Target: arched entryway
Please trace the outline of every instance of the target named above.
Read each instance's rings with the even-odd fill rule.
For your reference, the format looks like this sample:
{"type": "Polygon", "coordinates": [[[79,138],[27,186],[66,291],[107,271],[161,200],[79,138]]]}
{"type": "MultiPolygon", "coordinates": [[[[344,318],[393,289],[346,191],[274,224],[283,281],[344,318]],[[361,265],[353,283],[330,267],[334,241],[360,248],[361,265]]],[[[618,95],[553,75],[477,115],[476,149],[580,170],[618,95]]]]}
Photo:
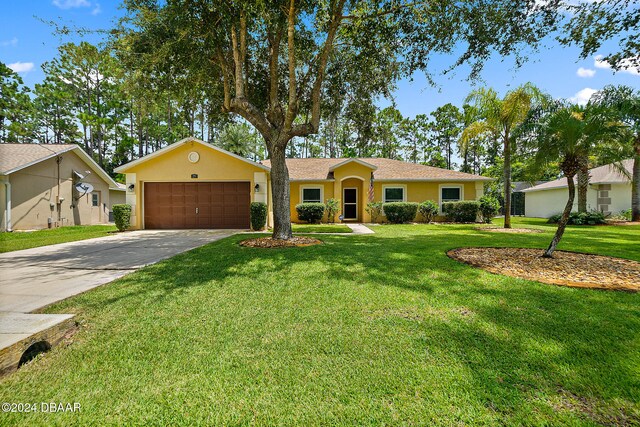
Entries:
{"type": "Polygon", "coordinates": [[[343,221],[358,222],[362,222],[364,206],[362,202],[363,198],[363,179],[358,177],[346,177],[341,182],[341,209],[343,221]]]}

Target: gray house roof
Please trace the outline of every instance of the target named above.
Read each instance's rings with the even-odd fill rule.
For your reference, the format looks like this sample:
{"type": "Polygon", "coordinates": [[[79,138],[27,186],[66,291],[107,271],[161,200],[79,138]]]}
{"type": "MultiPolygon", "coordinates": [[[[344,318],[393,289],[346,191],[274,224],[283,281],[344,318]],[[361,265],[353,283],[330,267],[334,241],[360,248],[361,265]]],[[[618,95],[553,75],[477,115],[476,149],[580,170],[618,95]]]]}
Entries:
{"type": "MultiPolygon", "coordinates": [[[[612,164],[609,164],[592,169],[589,171],[590,179],[590,184],[619,184],[630,183],[630,179],[612,164]]],[[[567,178],[564,177],[553,181],[546,182],[536,186],[522,190],[522,192],[529,192],[549,190],[563,188],[567,188],[567,178]]],[[[633,159],[628,159],[621,162],[623,167],[631,177],[632,173],[633,159]]],[[[574,181],[577,185],[577,177],[574,177],[574,181]]]]}

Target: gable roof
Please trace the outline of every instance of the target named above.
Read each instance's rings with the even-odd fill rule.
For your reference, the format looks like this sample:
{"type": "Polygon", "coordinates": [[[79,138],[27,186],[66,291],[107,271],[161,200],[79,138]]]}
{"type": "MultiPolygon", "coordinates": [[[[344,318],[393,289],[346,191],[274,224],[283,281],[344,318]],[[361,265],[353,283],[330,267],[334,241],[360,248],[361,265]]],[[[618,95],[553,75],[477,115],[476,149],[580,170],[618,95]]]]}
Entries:
{"type": "Polygon", "coordinates": [[[188,137],[183,139],[145,156],[120,166],[113,170],[118,173],[126,173],[127,170],[142,163],[171,151],[186,143],[193,142],[197,143],[207,148],[223,153],[232,157],[250,164],[262,169],[269,171],[269,167],[259,163],[254,162],[243,157],[193,137],[188,137]]]}
{"type": "Polygon", "coordinates": [[[336,164],[330,167],[328,171],[332,172],[340,167],[350,163],[356,163],[369,168],[373,170],[377,170],[377,166],[371,164],[359,159],[355,158],[349,158],[344,161],[336,164]]]}
{"type": "MultiPolygon", "coordinates": [[[[491,178],[455,171],[396,160],[383,158],[292,158],[286,160],[291,181],[317,181],[334,179],[331,172],[341,165],[351,161],[356,161],[361,164],[365,164],[375,170],[374,175],[374,180],[393,181],[491,181],[491,178]]],[[[264,164],[270,167],[270,161],[265,159],[264,164]]]]}
{"type": "MultiPolygon", "coordinates": [[[[630,183],[630,179],[626,176],[612,164],[609,164],[589,170],[590,184],[621,184],[630,183]]],[[[564,177],[553,181],[546,182],[536,186],[522,190],[524,192],[531,192],[558,189],[567,187],[567,178],[564,177]]],[[[621,162],[623,167],[627,171],[629,175],[632,175],[633,159],[628,159],[621,162]]],[[[574,179],[574,181],[577,185],[577,175],[574,179]]]]}
{"type": "Polygon", "coordinates": [[[99,176],[108,184],[110,189],[118,189],[118,184],[79,146],[75,144],[6,144],[4,143],[0,145],[0,175],[8,175],[41,162],[63,154],[72,151],[77,155],[99,176]]]}

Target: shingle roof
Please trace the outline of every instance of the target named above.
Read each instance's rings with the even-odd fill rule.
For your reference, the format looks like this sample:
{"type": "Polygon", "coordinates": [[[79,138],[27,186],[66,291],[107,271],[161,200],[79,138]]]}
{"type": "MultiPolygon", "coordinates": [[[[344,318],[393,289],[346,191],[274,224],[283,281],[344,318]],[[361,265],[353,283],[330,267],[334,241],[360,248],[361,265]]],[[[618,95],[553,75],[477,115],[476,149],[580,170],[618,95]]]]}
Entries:
{"type": "Polygon", "coordinates": [[[74,149],[78,145],[70,144],[0,144],[0,174],[5,175],[54,156],[74,149]]]}
{"type": "MultiPolygon", "coordinates": [[[[627,183],[631,182],[625,175],[612,164],[609,164],[592,169],[589,170],[590,180],[589,179],[590,184],[604,184],[627,183]]],[[[565,177],[552,181],[551,181],[523,190],[523,192],[531,192],[563,188],[567,187],[567,179],[565,177]]],[[[621,162],[625,170],[631,175],[632,173],[633,159],[628,159],[621,162]]],[[[577,183],[577,177],[574,177],[574,183],[577,183]]]]}
{"type": "MultiPolygon", "coordinates": [[[[377,167],[374,173],[374,179],[379,180],[426,180],[441,181],[445,180],[460,181],[488,181],[492,178],[455,171],[396,160],[383,158],[357,158],[361,161],[377,167]]],[[[320,180],[331,179],[330,168],[349,159],[343,158],[297,158],[293,159],[286,159],[290,180],[320,180]]],[[[270,160],[264,160],[263,164],[270,167],[270,160]]]]}

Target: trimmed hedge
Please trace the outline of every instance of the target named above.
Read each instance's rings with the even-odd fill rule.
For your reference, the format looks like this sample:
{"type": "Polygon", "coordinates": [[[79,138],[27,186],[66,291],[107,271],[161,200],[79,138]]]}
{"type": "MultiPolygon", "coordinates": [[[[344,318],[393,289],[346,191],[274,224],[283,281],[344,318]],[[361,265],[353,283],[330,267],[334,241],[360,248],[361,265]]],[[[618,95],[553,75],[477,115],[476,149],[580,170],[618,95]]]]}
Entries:
{"type": "Polygon", "coordinates": [[[447,202],[443,204],[443,212],[447,219],[448,220],[454,222],[467,223],[476,222],[479,211],[479,202],[475,201],[460,201],[456,202],[447,202]]]}
{"type": "Polygon", "coordinates": [[[119,231],[124,231],[131,227],[130,221],[131,219],[131,205],[127,204],[114,204],[112,208],[114,216],[115,225],[119,231]]]}
{"type": "Polygon", "coordinates": [[[427,200],[419,204],[418,210],[425,222],[428,223],[432,222],[435,217],[437,216],[438,212],[438,204],[431,200],[427,200]]]}
{"type": "Polygon", "coordinates": [[[263,230],[265,226],[267,217],[267,205],[262,202],[252,202],[250,205],[250,218],[251,226],[253,230],[258,231],[263,230]]]}
{"type": "Polygon", "coordinates": [[[412,202],[390,202],[383,204],[383,209],[384,213],[388,220],[392,223],[399,224],[411,221],[415,218],[418,210],[418,203],[412,202]]]}
{"type": "MultiPolygon", "coordinates": [[[[568,222],[569,225],[593,225],[604,224],[606,223],[604,214],[600,212],[596,211],[592,211],[588,212],[571,212],[568,222]]],[[[562,215],[563,214],[556,214],[549,218],[548,223],[558,223],[562,215]]]]}
{"type": "Polygon", "coordinates": [[[492,196],[486,195],[479,198],[479,211],[481,218],[482,222],[486,223],[490,223],[493,218],[497,216],[500,208],[500,204],[498,200],[492,196]]]}
{"type": "Polygon", "coordinates": [[[302,203],[295,206],[298,216],[299,220],[305,221],[309,223],[319,223],[324,215],[325,209],[325,205],[322,203],[302,203]]]}

